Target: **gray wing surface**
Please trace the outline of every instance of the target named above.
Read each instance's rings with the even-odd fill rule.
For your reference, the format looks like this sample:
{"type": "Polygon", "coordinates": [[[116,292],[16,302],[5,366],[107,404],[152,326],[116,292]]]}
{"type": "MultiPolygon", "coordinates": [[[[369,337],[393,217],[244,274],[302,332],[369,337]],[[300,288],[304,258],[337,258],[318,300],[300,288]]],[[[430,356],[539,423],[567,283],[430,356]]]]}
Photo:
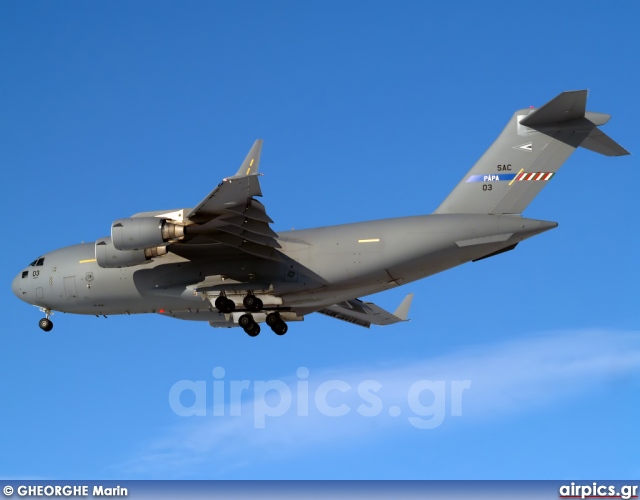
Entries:
{"type": "Polygon", "coordinates": [[[343,302],[326,307],[317,311],[322,314],[354,324],[368,328],[373,324],[382,326],[393,324],[404,321],[408,321],[407,316],[413,298],[413,294],[408,294],[393,314],[370,302],[365,302],[359,299],[355,299],[343,302]]]}
{"type": "Polygon", "coordinates": [[[263,141],[260,139],[255,142],[235,175],[224,179],[194,209],[184,209],[166,213],[161,211],[140,213],[133,217],[151,216],[164,218],[185,226],[185,233],[187,237],[184,242],[173,243],[170,250],[183,255],[182,248],[192,254],[194,245],[214,249],[218,245],[229,247],[251,255],[269,259],[275,257],[277,249],[282,248],[277,239],[278,235],[269,227],[273,221],[268,215],[264,206],[255,198],[262,195],[259,180],[259,167],[261,150],[263,141]]]}
{"type": "Polygon", "coordinates": [[[187,234],[193,237],[197,237],[196,242],[209,243],[218,243],[236,248],[248,254],[271,259],[275,250],[281,247],[277,240],[277,234],[271,228],[272,219],[267,215],[265,206],[254,198],[262,195],[258,177],[260,155],[263,141],[259,139],[254,144],[235,175],[225,179],[193,209],[184,216],[186,220],[196,225],[187,226],[187,234]]]}
{"type": "MultiPolygon", "coordinates": [[[[203,223],[225,213],[230,209],[236,213],[245,213],[245,208],[239,208],[246,204],[246,200],[256,196],[262,196],[258,178],[258,174],[261,151],[263,140],[257,139],[235,175],[225,179],[202,201],[186,215],[187,220],[197,223],[203,223]]],[[[267,217],[266,222],[270,224],[271,220],[267,217]]]]}

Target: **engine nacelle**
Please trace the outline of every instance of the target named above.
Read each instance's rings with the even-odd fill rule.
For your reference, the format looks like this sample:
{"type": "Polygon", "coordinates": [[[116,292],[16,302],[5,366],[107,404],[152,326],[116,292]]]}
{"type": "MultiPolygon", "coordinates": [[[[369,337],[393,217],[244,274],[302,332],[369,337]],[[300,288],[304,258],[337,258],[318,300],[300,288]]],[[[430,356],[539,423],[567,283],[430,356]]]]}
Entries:
{"type": "Polygon", "coordinates": [[[115,248],[119,250],[143,250],[149,248],[162,246],[168,242],[180,240],[184,238],[184,227],[177,225],[156,217],[135,217],[137,218],[119,219],[112,224],[111,233],[112,241],[115,248]]]}
{"type": "Polygon", "coordinates": [[[120,250],[115,247],[110,237],[105,237],[96,241],[95,250],[96,261],[99,266],[103,268],[117,268],[128,267],[142,264],[153,258],[166,254],[167,250],[166,246],[160,247],[149,248],[142,250],[120,250]]]}

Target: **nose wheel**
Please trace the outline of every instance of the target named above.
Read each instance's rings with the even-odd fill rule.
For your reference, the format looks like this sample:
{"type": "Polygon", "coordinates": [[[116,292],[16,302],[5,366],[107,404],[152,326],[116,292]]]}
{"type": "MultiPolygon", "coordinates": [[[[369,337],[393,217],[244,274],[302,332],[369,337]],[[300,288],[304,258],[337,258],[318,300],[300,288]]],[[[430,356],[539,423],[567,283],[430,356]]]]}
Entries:
{"type": "Polygon", "coordinates": [[[54,326],[52,322],[49,318],[51,311],[45,309],[41,310],[45,313],[46,317],[39,320],[39,326],[43,331],[48,332],[52,330],[54,326]]]}

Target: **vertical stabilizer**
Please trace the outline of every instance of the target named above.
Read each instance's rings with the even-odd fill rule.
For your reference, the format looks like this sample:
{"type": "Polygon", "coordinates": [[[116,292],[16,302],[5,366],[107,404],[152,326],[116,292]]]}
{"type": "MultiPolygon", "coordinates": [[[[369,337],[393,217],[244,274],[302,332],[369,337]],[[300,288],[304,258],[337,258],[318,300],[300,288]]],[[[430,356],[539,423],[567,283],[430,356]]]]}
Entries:
{"type": "Polygon", "coordinates": [[[523,211],[560,168],[577,147],[582,146],[592,151],[611,156],[630,154],[596,127],[609,120],[608,115],[586,111],[587,90],[564,92],[536,110],[526,109],[516,111],[501,134],[434,213],[519,214],[523,211]]]}

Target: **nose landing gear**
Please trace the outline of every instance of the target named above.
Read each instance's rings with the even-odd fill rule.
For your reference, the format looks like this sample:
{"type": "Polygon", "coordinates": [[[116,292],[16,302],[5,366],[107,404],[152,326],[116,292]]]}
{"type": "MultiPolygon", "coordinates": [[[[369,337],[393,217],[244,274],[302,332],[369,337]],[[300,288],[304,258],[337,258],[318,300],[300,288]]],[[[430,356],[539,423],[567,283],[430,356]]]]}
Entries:
{"type": "Polygon", "coordinates": [[[45,313],[46,317],[39,320],[39,326],[43,331],[48,332],[52,330],[54,326],[52,322],[49,318],[51,314],[51,311],[47,309],[40,309],[45,313]]]}

